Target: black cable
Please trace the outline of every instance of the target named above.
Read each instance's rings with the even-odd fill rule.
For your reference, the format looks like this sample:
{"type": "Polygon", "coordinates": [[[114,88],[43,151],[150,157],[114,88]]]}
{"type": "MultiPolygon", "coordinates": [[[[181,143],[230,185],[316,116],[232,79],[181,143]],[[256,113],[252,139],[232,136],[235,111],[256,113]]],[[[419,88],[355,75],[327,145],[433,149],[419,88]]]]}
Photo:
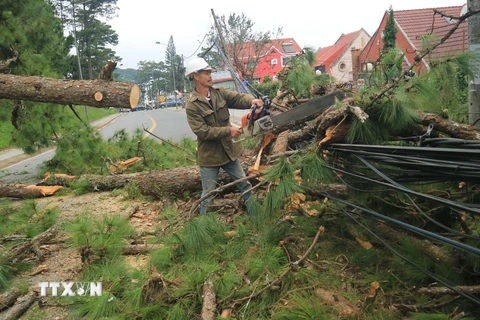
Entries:
{"type": "Polygon", "coordinates": [[[448,280],[436,275],[420,266],[401,254],[372,231],[366,226],[361,223],[346,210],[343,209],[343,212],[354,221],[363,228],[371,235],[379,241],[392,252],[403,260],[411,265],[418,270],[429,276],[436,281],[440,283],[451,290],[460,295],[479,305],[480,305],[480,301],[473,296],[469,294],[459,290],[454,287],[454,285],[451,285],[448,280]]]}
{"type": "Polygon", "coordinates": [[[332,197],[326,193],[321,192],[319,193],[330,199],[335,201],[357,209],[370,214],[378,218],[391,222],[411,231],[424,236],[450,245],[465,251],[475,254],[480,255],[480,249],[475,248],[456,241],[450,239],[420,228],[411,225],[395,219],[389,217],[365,208],[356,205],[340,199],[335,197],[332,197]]]}
{"type": "MultiPolygon", "coordinates": [[[[406,195],[411,202],[422,216],[429,220],[431,222],[443,229],[457,234],[460,235],[465,235],[440,223],[426,214],[423,210],[421,210],[415,202],[410,196],[411,195],[407,194],[406,195]]],[[[373,171],[381,177],[387,181],[401,188],[408,189],[409,191],[409,189],[399,184],[385,175],[367,161],[361,157],[356,155],[355,156],[366,165],[373,171]]]]}
{"type": "Polygon", "coordinates": [[[343,170],[333,167],[327,165],[324,167],[337,171],[341,172],[348,175],[363,179],[367,181],[379,184],[385,186],[390,187],[394,189],[403,191],[414,195],[423,198],[458,209],[466,211],[480,216],[480,211],[471,208],[463,205],[456,202],[431,196],[407,189],[407,190],[398,187],[390,184],[359,175],[343,170]]]}

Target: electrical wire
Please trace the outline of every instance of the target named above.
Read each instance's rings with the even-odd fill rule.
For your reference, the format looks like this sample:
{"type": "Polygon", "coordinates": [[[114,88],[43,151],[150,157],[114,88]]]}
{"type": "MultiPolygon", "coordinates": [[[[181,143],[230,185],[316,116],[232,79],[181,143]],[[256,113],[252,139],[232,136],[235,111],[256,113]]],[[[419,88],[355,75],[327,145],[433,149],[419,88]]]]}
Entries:
{"type": "Polygon", "coordinates": [[[480,216],[480,211],[471,208],[462,204],[452,201],[424,194],[408,189],[403,189],[391,184],[390,184],[360,175],[349,172],[348,171],[326,165],[325,167],[342,173],[372,182],[385,186],[389,187],[426,199],[458,209],[466,211],[480,216]]]}
{"type": "Polygon", "coordinates": [[[411,225],[376,212],[356,205],[335,197],[333,197],[324,192],[319,193],[332,200],[357,209],[374,216],[380,219],[388,221],[397,225],[403,228],[424,236],[429,238],[443,243],[448,244],[459,249],[475,254],[480,255],[480,249],[466,245],[466,244],[444,237],[434,233],[411,225]]]}
{"type": "Polygon", "coordinates": [[[343,209],[342,210],[345,214],[354,221],[371,235],[379,241],[387,248],[393,253],[412,266],[423,273],[429,276],[436,281],[458,294],[479,305],[480,305],[480,300],[469,294],[465,292],[459,290],[455,288],[454,284],[446,279],[435,274],[423,268],[406,257],[396,250],[382,239],[365,225],[360,222],[350,213],[347,210],[343,209]]]}
{"type": "MultiPolygon", "coordinates": [[[[419,208],[415,201],[411,198],[409,194],[406,194],[407,197],[415,207],[421,215],[431,222],[443,229],[447,231],[449,231],[455,234],[465,236],[470,236],[461,233],[442,224],[432,218],[419,208]]],[[[367,161],[361,157],[356,155],[355,156],[374,172],[387,181],[397,186],[406,190],[410,190],[409,189],[399,184],[385,175],[367,161]]],[[[479,238],[475,237],[473,238],[478,240],[479,238]]]]}
{"type": "MultiPolygon", "coordinates": [[[[208,35],[208,31],[207,31],[206,31],[204,36],[202,40],[196,50],[189,56],[185,58],[187,60],[196,54],[201,47],[205,40],[208,35]]],[[[209,18],[209,20],[207,24],[207,30],[210,28],[211,18],[212,20],[212,16],[210,13],[209,18]]]]}

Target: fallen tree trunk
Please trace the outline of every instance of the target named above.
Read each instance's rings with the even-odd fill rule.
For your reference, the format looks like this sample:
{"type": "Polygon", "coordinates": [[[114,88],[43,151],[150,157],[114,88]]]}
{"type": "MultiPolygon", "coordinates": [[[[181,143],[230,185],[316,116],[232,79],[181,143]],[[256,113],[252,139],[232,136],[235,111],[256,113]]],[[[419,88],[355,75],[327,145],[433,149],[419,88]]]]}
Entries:
{"type": "MultiPolygon", "coordinates": [[[[423,287],[418,290],[419,293],[430,295],[451,295],[456,294],[458,293],[454,291],[449,288],[445,287],[423,287]]],[[[458,291],[470,294],[476,294],[480,293],[480,286],[476,285],[478,286],[459,286],[453,287],[458,291]]]]}
{"type": "Polygon", "coordinates": [[[213,284],[211,281],[207,281],[203,284],[202,295],[202,304],[201,319],[204,320],[214,320],[216,315],[216,296],[213,284]]]}
{"type": "Polygon", "coordinates": [[[30,240],[16,247],[14,247],[8,251],[7,255],[13,263],[23,260],[29,253],[41,244],[54,238],[57,234],[57,230],[55,226],[53,226],[43,232],[39,234],[30,240]]]}
{"type": "Polygon", "coordinates": [[[39,198],[49,196],[62,189],[62,186],[42,186],[28,185],[18,184],[0,183],[0,197],[8,197],[25,199],[30,198],[39,198]]]}
{"type": "MultiPolygon", "coordinates": [[[[134,183],[138,186],[140,193],[145,196],[150,196],[156,199],[169,198],[174,199],[179,198],[183,198],[185,194],[192,194],[202,192],[201,180],[198,166],[188,166],[159,171],[154,171],[130,174],[123,174],[108,176],[87,175],[79,177],[64,179],[53,177],[42,182],[43,185],[58,185],[56,184],[68,185],[74,181],[83,180],[87,180],[94,190],[99,191],[109,191],[122,188],[129,184],[134,183]]],[[[346,192],[346,188],[335,185],[322,185],[322,191],[341,197],[346,192]]],[[[231,177],[221,170],[218,180],[219,185],[223,185],[232,182],[231,177]]],[[[223,190],[223,194],[238,190],[236,185],[223,190]]],[[[314,195],[315,191],[309,191],[314,195]]]]}
{"type": "Polygon", "coordinates": [[[434,130],[442,132],[452,137],[467,140],[480,140],[480,131],[479,129],[467,124],[461,124],[442,117],[436,114],[423,112],[419,112],[421,119],[421,123],[426,126],[430,124],[434,124],[434,130]]]}
{"type": "Polygon", "coordinates": [[[7,74],[0,74],[0,99],[23,100],[69,105],[73,104],[80,105],[86,105],[101,108],[115,107],[124,108],[135,108],[138,103],[140,96],[140,89],[137,84],[128,82],[123,82],[99,80],[75,80],[59,79],[37,76],[22,76],[7,74]]]}
{"type": "MultiPolygon", "coordinates": [[[[79,177],[75,177],[63,175],[55,175],[41,182],[42,185],[70,185],[72,182],[80,180],[87,181],[95,191],[110,191],[116,189],[120,189],[131,183],[136,183],[142,195],[151,196],[158,199],[165,197],[174,198],[183,197],[184,194],[198,192],[202,191],[199,166],[188,166],[159,171],[153,171],[129,174],[121,174],[108,176],[90,175],[86,175],[79,177]]],[[[226,173],[222,171],[219,175],[218,184],[225,184],[232,181],[226,173]]],[[[230,188],[228,191],[234,190],[234,188],[230,188]]]]}
{"type": "Polygon", "coordinates": [[[21,292],[18,288],[14,287],[13,289],[0,295],[0,311],[1,311],[9,307],[14,304],[17,299],[21,294],[21,292]]]}
{"type": "Polygon", "coordinates": [[[34,303],[37,299],[37,293],[33,291],[31,291],[17,300],[15,304],[10,308],[4,312],[0,313],[0,319],[5,320],[15,320],[20,318],[34,303]]]}

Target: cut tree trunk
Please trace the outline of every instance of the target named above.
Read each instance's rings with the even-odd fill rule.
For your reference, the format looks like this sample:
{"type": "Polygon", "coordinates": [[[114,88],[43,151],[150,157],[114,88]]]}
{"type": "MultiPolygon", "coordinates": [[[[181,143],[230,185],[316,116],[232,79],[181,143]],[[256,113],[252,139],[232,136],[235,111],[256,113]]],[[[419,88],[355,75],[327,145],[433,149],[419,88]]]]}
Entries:
{"type": "Polygon", "coordinates": [[[21,297],[17,299],[16,303],[10,308],[4,312],[0,313],[0,319],[5,320],[15,320],[20,318],[34,303],[37,299],[37,292],[32,291],[21,297]]]}
{"type": "Polygon", "coordinates": [[[54,238],[57,234],[57,230],[55,226],[53,226],[43,232],[39,234],[30,240],[18,246],[14,247],[7,252],[7,256],[10,258],[13,263],[23,260],[35,247],[39,247],[41,244],[54,238]]]}
{"type": "Polygon", "coordinates": [[[1,311],[9,307],[14,304],[17,298],[21,295],[21,290],[15,287],[14,288],[0,295],[0,311],[1,311]]]}
{"type": "Polygon", "coordinates": [[[206,281],[203,286],[202,301],[203,299],[202,304],[201,319],[204,320],[214,320],[216,315],[216,296],[213,284],[211,281],[206,281]]]}
{"type": "Polygon", "coordinates": [[[20,76],[8,74],[0,74],[0,99],[22,100],[69,105],[73,104],[80,105],[86,105],[94,107],[103,108],[113,107],[118,108],[135,108],[138,103],[140,96],[140,89],[137,84],[128,82],[123,82],[99,80],[73,80],[59,79],[37,76],[20,76]]]}
{"type": "MultiPolygon", "coordinates": [[[[89,182],[96,191],[110,191],[116,189],[120,189],[131,183],[136,183],[141,194],[145,196],[150,196],[156,199],[170,198],[171,199],[182,198],[186,195],[191,194],[200,193],[202,189],[200,175],[198,166],[187,166],[160,171],[156,171],[128,174],[122,174],[109,176],[87,175],[63,180],[54,176],[50,179],[44,180],[41,185],[68,185],[75,181],[81,180],[89,182]]],[[[346,193],[346,187],[337,185],[321,185],[320,190],[339,197],[344,197],[346,193]]],[[[221,170],[218,180],[219,185],[223,185],[232,182],[231,177],[221,170]]],[[[237,190],[237,186],[233,186],[222,191],[228,193],[237,190]]],[[[311,190],[309,191],[313,196],[316,192],[311,190]]]]}
{"type": "MultiPolygon", "coordinates": [[[[446,287],[422,287],[424,288],[420,288],[418,292],[423,294],[432,295],[450,295],[457,294],[456,292],[446,287]]],[[[476,285],[478,286],[459,286],[453,287],[458,291],[470,294],[476,294],[480,293],[480,286],[476,285]]]]}
{"type": "Polygon", "coordinates": [[[0,197],[8,197],[25,199],[30,198],[39,198],[49,196],[62,189],[62,186],[39,186],[31,185],[17,184],[1,183],[0,181],[0,197]]]}

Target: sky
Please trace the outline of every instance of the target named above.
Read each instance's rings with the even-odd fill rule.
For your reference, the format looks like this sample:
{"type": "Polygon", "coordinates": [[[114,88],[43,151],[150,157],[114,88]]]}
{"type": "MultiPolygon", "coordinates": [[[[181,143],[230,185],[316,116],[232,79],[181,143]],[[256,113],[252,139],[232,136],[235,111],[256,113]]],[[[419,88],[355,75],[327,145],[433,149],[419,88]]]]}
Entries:
{"type": "Polygon", "coordinates": [[[254,32],[274,31],[279,27],[283,28],[282,38],[292,38],[302,47],[310,47],[316,49],[334,44],[341,35],[363,29],[372,36],[378,27],[385,12],[391,5],[394,10],[403,10],[465,5],[467,0],[395,0],[385,1],[377,0],[361,1],[357,0],[309,1],[298,2],[283,0],[278,1],[252,0],[235,1],[229,0],[217,0],[199,1],[185,0],[180,2],[155,0],[118,0],[118,16],[108,22],[119,36],[119,44],[111,48],[123,59],[118,67],[122,69],[137,68],[139,61],[164,61],[166,45],[156,44],[157,41],[166,44],[172,35],[177,54],[183,55],[185,62],[196,57],[201,47],[207,47],[203,42],[205,36],[214,24],[212,9],[216,16],[228,16],[232,13],[243,14],[254,23],[254,32]]]}

